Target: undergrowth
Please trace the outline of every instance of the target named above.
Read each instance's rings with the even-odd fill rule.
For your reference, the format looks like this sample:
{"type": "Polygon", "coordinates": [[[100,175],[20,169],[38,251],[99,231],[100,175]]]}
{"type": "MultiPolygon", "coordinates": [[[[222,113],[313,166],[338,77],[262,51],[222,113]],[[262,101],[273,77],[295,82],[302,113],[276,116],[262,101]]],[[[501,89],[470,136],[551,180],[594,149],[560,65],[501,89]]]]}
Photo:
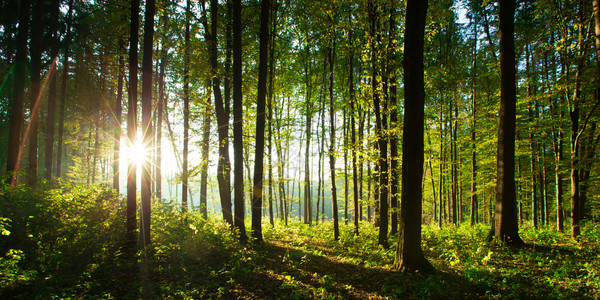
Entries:
{"type": "Polygon", "coordinates": [[[283,299],[402,298],[546,298],[600,298],[600,224],[589,222],[582,226],[582,237],[575,241],[567,234],[545,227],[535,229],[525,224],[519,231],[527,246],[517,248],[486,242],[489,227],[483,224],[422,228],[422,250],[439,272],[432,275],[397,273],[393,268],[396,236],[389,237],[390,249],[377,245],[377,229],[367,222],[360,222],[360,236],[354,236],[352,225],[340,225],[340,240],[334,242],[332,222],[315,224],[291,223],[286,227],[279,219],[272,228],[265,219],[263,224],[265,244],[239,243],[234,232],[215,214],[204,221],[198,212],[181,213],[176,203],[152,203],[152,246],[143,252],[125,246],[125,201],[105,186],[80,187],[61,182],[57,187],[40,186],[33,188],[0,186],[0,298],[41,299],[79,298],[92,299],[136,299],[143,298],[180,299],[223,298],[283,299]]]}

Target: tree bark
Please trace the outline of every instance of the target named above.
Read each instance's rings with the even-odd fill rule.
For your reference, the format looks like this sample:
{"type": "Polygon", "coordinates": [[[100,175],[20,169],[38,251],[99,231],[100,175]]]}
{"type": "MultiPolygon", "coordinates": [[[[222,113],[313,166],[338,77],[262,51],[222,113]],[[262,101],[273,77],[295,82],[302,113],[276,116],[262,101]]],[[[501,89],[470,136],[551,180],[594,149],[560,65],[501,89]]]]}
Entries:
{"type": "MultiPolygon", "coordinates": [[[[243,117],[242,72],[242,35],[241,12],[242,9],[241,0],[233,0],[233,5],[232,9],[233,15],[233,90],[234,142],[234,190],[235,212],[235,226],[239,231],[241,241],[247,240],[244,222],[244,201],[243,162],[243,117]]],[[[264,125],[264,106],[262,117],[264,125]]],[[[262,179],[262,168],[261,170],[261,181],[262,179]]]]}
{"type": "Polygon", "coordinates": [[[41,63],[43,30],[42,15],[44,7],[43,1],[35,1],[33,7],[33,12],[31,24],[31,37],[30,46],[31,68],[31,90],[29,108],[29,124],[25,134],[29,143],[28,148],[27,184],[32,187],[37,180],[38,164],[38,142],[39,120],[38,109],[42,94],[40,87],[41,83],[41,63]]]}
{"type": "Polygon", "coordinates": [[[57,91],[56,61],[58,60],[59,44],[59,38],[58,25],[60,1],[57,0],[52,3],[52,19],[50,27],[50,31],[52,35],[51,47],[51,51],[50,55],[52,59],[52,63],[51,68],[47,75],[50,77],[48,96],[46,133],[45,152],[44,177],[50,183],[52,179],[52,171],[54,159],[54,142],[56,123],[56,97],[57,91]]]}
{"type": "MultiPolygon", "coordinates": [[[[146,0],[144,31],[143,57],[142,68],[142,128],[143,145],[147,147],[152,144],[153,134],[151,119],[152,115],[152,65],[154,25],[155,5],[155,0],[146,0]]],[[[151,205],[151,162],[149,157],[146,157],[143,162],[142,167],[141,194],[141,229],[140,233],[141,241],[141,248],[144,249],[150,244],[150,227],[151,205]]]]}
{"type": "MultiPolygon", "coordinates": [[[[112,164],[113,172],[113,188],[118,194],[120,185],[119,179],[120,179],[119,167],[120,161],[121,141],[122,129],[121,124],[122,114],[123,88],[125,72],[125,61],[122,53],[119,55],[117,87],[117,92],[115,104],[115,114],[113,126],[114,128],[114,137],[113,160],[112,164]]],[[[119,50],[122,51],[124,50],[124,45],[123,40],[119,42],[120,45],[119,50]]]]}
{"type": "Polygon", "coordinates": [[[182,175],[181,179],[182,181],[182,196],[181,203],[183,212],[187,212],[188,208],[188,174],[189,130],[189,116],[190,112],[189,105],[190,98],[189,94],[189,77],[190,69],[189,71],[190,59],[190,23],[191,5],[190,0],[186,0],[185,18],[186,22],[185,26],[184,43],[184,58],[183,91],[183,152],[182,175]]]}
{"type": "Polygon", "coordinates": [[[219,187],[219,192],[223,217],[226,222],[233,227],[233,218],[231,208],[232,207],[230,185],[231,187],[230,176],[231,170],[229,154],[229,102],[224,103],[221,92],[220,82],[220,78],[218,74],[217,22],[218,18],[218,1],[211,0],[211,23],[210,32],[206,25],[206,38],[209,49],[210,62],[211,66],[212,84],[217,122],[219,152],[219,156],[217,168],[217,179],[219,187]]]}
{"type": "Polygon", "coordinates": [[[335,171],[335,110],[333,94],[334,74],[335,48],[335,39],[333,36],[331,41],[332,45],[328,47],[329,81],[329,106],[330,128],[330,136],[329,159],[331,178],[331,191],[332,211],[334,226],[334,240],[339,240],[339,219],[338,214],[337,193],[335,171]]]}
{"type": "MultiPolygon", "coordinates": [[[[359,236],[359,221],[360,217],[358,180],[357,157],[358,156],[356,136],[356,122],[355,118],[356,114],[356,105],[354,81],[354,58],[353,35],[352,29],[351,28],[348,35],[349,37],[349,51],[348,66],[349,70],[348,73],[350,112],[351,142],[352,171],[353,191],[354,217],[354,235],[359,236]]],[[[352,27],[352,14],[349,14],[349,20],[352,27]]]]}
{"type": "Polygon", "coordinates": [[[257,111],[256,134],[255,168],[254,173],[254,183],[252,203],[252,220],[253,238],[258,242],[262,242],[263,238],[262,235],[261,216],[263,193],[263,171],[265,131],[265,125],[266,119],[265,112],[267,88],[268,70],[269,19],[270,11],[270,0],[261,0],[260,30],[259,39],[260,48],[259,53],[259,68],[257,94],[257,111]]]}
{"type": "MultiPolygon", "coordinates": [[[[161,60],[159,68],[159,85],[157,109],[156,134],[156,167],[155,175],[156,193],[156,197],[160,202],[162,198],[162,132],[163,112],[165,105],[165,72],[167,57],[167,49],[163,47],[161,55],[161,60]]],[[[164,22],[165,27],[167,24],[167,19],[165,14],[164,22]]]]}
{"type": "Polygon", "coordinates": [[[29,28],[30,10],[31,5],[30,0],[22,0],[19,12],[19,25],[16,40],[15,68],[14,71],[14,93],[11,107],[10,124],[7,157],[7,171],[10,175],[9,182],[12,188],[17,182],[17,175],[19,168],[19,164],[22,151],[21,135],[24,119],[23,111],[24,109],[25,87],[25,70],[27,63],[27,45],[29,28]]]}
{"type": "Polygon", "coordinates": [[[380,101],[378,89],[377,70],[379,66],[376,62],[378,58],[375,54],[377,50],[376,43],[378,43],[377,24],[378,20],[377,11],[377,7],[369,0],[369,14],[371,35],[372,69],[372,75],[371,82],[373,103],[376,120],[376,132],[378,151],[378,177],[379,205],[378,224],[379,228],[378,243],[387,249],[390,246],[387,240],[388,236],[388,217],[388,190],[389,186],[387,138],[386,136],[387,122],[386,116],[387,112],[385,102],[380,101]]]}
{"type": "Polygon", "coordinates": [[[499,114],[497,160],[497,174],[496,197],[494,215],[494,220],[492,227],[493,237],[510,244],[523,244],[518,232],[517,208],[514,171],[515,167],[515,142],[516,120],[516,71],[514,41],[514,22],[515,0],[502,0],[499,5],[500,64],[501,94],[499,114]]]}
{"type": "Polygon", "coordinates": [[[65,105],[66,97],[66,91],[68,75],[69,63],[69,49],[71,38],[71,33],[70,29],[72,20],[73,4],[73,0],[69,0],[69,8],[66,27],[65,29],[64,48],[63,68],[61,90],[61,96],[59,110],[58,135],[57,151],[56,162],[56,170],[55,177],[62,177],[62,163],[64,127],[65,114],[66,104],[65,105]]]}
{"type": "Polygon", "coordinates": [[[422,190],[422,185],[424,154],[424,115],[425,99],[423,61],[424,33],[428,1],[408,0],[406,10],[406,20],[404,56],[404,87],[405,105],[403,137],[402,174],[402,189],[400,207],[400,225],[394,268],[402,272],[434,272],[434,268],[424,256],[421,246],[422,190]]]}
{"type": "MultiPolygon", "coordinates": [[[[129,78],[128,101],[127,131],[128,137],[128,146],[131,147],[136,144],[137,120],[137,114],[138,66],[138,56],[139,8],[140,5],[139,0],[131,0],[131,10],[129,50],[129,78]]],[[[136,179],[137,169],[134,161],[129,156],[128,166],[127,189],[127,241],[130,246],[135,246],[135,231],[137,226],[136,217],[136,203],[137,183],[136,179]]]]}

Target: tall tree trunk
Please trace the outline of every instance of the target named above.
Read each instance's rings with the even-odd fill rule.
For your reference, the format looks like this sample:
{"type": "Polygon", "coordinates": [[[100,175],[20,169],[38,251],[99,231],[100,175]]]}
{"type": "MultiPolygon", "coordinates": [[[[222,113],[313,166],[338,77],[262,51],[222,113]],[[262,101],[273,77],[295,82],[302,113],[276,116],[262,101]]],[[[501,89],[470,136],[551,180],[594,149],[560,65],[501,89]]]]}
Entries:
{"type": "Polygon", "coordinates": [[[7,172],[11,176],[9,180],[12,188],[16,183],[19,167],[19,163],[23,147],[21,143],[21,131],[23,126],[24,118],[23,112],[24,108],[25,88],[25,70],[27,63],[27,47],[30,13],[31,0],[22,0],[19,12],[19,25],[16,40],[15,68],[14,71],[14,93],[11,107],[9,135],[7,157],[7,172]]]}
{"type": "Polygon", "coordinates": [[[405,105],[403,139],[402,174],[402,188],[400,208],[400,226],[394,266],[395,269],[404,272],[433,272],[434,268],[424,256],[421,246],[422,190],[422,185],[424,154],[424,117],[425,99],[423,61],[424,33],[428,1],[408,0],[406,11],[406,20],[404,56],[404,87],[405,105]]]}
{"type": "Polygon", "coordinates": [[[477,140],[476,136],[477,106],[477,97],[476,93],[477,91],[476,85],[477,67],[477,39],[478,41],[477,32],[477,24],[474,22],[474,39],[473,54],[472,79],[472,112],[471,135],[471,141],[472,151],[471,156],[472,160],[471,181],[471,199],[470,222],[471,226],[474,226],[478,221],[478,207],[477,184],[477,140]]]}
{"type": "MultiPolygon", "coordinates": [[[[239,231],[241,242],[247,239],[245,230],[244,219],[244,201],[243,162],[243,120],[242,115],[243,111],[242,92],[242,47],[241,0],[233,0],[233,5],[232,9],[233,17],[233,89],[234,143],[234,190],[235,212],[235,226],[239,231]]],[[[263,114],[260,118],[264,118],[264,105],[263,108],[263,114]]],[[[262,167],[261,169],[261,181],[262,179],[262,167]]],[[[262,190],[262,181],[260,186],[262,190]]],[[[260,215],[260,207],[258,212],[260,215]]]]}
{"type": "Polygon", "coordinates": [[[500,1],[499,8],[500,63],[501,94],[499,114],[497,160],[497,180],[495,208],[491,234],[504,242],[514,244],[523,244],[518,232],[518,222],[514,171],[515,167],[515,142],[516,120],[516,71],[514,41],[514,23],[515,1],[511,0],[500,1]]]}
{"type": "Polygon", "coordinates": [[[304,174],[305,172],[304,185],[304,224],[311,224],[312,220],[312,213],[310,205],[312,199],[312,195],[310,179],[310,152],[312,115],[311,94],[312,89],[311,80],[311,71],[312,59],[310,55],[309,41],[306,43],[305,50],[306,59],[304,67],[305,72],[306,98],[305,100],[306,104],[305,108],[306,110],[306,140],[304,174]]]}
{"type": "Polygon", "coordinates": [[[378,243],[387,249],[390,246],[387,240],[388,236],[388,200],[388,186],[389,186],[387,150],[387,139],[386,135],[387,123],[386,115],[387,113],[385,101],[380,101],[378,89],[377,71],[379,67],[376,62],[377,58],[376,54],[377,48],[376,43],[378,43],[379,37],[377,30],[378,17],[377,12],[378,8],[369,0],[369,14],[371,35],[372,69],[372,77],[371,79],[373,103],[376,120],[376,130],[375,134],[377,138],[378,152],[378,175],[379,182],[378,186],[379,196],[379,228],[378,243]]]}
{"type": "Polygon", "coordinates": [[[212,80],[212,85],[214,96],[218,135],[219,155],[217,170],[217,179],[219,187],[219,192],[223,217],[226,222],[233,227],[233,218],[231,209],[232,205],[231,201],[230,178],[231,169],[229,155],[229,103],[223,101],[220,84],[220,78],[218,74],[217,22],[218,18],[218,1],[211,0],[211,22],[210,33],[208,27],[206,30],[206,38],[208,42],[212,80]]]}
{"type": "MultiPolygon", "coordinates": [[[[123,88],[125,72],[125,64],[124,55],[120,53],[118,61],[118,68],[117,91],[115,106],[115,114],[113,126],[114,130],[114,137],[113,162],[113,188],[118,194],[120,185],[120,178],[119,167],[120,161],[121,141],[122,129],[121,124],[122,114],[123,88]]],[[[119,45],[120,51],[124,51],[124,42],[120,40],[119,45]]]]}
{"type": "MultiPolygon", "coordinates": [[[[139,13],[140,5],[139,0],[131,0],[131,12],[129,50],[129,78],[128,101],[127,131],[128,139],[128,146],[132,147],[136,144],[137,122],[137,113],[138,67],[138,51],[139,13]]],[[[136,218],[136,201],[137,185],[136,176],[137,172],[135,163],[130,156],[128,160],[127,193],[127,241],[130,246],[135,246],[135,233],[137,225],[136,218]]]]}
{"type": "Polygon", "coordinates": [[[329,106],[330,128],[330,138],[329,161],[331,176],[331,191],[332,211],[334,226],[334,240],[339,240],[339,223],[337,199],[337,193],[335,171],[335,110],[333,94],[334,74],[335,50],[335,37],[332,37],[331,41],[332,45],[328,47],[329,82],[329,106]]]}
{"type": "Polygon", "coordinates": [[[186,22],[184,40],[184,59],[183,90],[183,153],[182,176],[182,196],[181,203],[183,212],[187,212],[188,208],[188,163],[188,156],[189,148],[188,150],[189,138],[189,116],[190,112],[189,105],[190,98],[189,87],[189,77],[190,69],[189,71],[190,59],[190,23],[191,5],[190,0],[186,0],[185,18],[186,22]]]}
{"type": "Polygon", "coordinates": [[[263,192],[263,172],[265,129],[265,111],[267,91],[269,40],[269,28],[270,0],[261,0],[260,30],[259,39],[260,48],[259,57],[259,68],[257,94],[257,111],[256,134],[255,168],[254,173],[254,183],[252,203],[252,226],[253,232],[252,236],[259,242],[263,241],[261,222],[261,215],[263,192]]]}
{"type": "MultiPolygon", "coordinates": [[[[356,115],[356,105],[354,81],[354,57],[353,36],[353,32],[351,29],[348,35],[350,44],[349,51],[348,66],[349,70],[348,73],[350,112],[351,142],[352,171],[353,191],[354,217],[354,235],[359,236],[359,220],[360,218],[358,178],[357,159],[358,154],[357,147],[358,147],[356,139],[356,123],[355,119],[356,115]]],[[[350,24],[352,25],[352,13],[349,17],[350,24]]]]}
{"type": "Polygon", "coordinates": [[[274,82],[273,83],[275,66],[275,54],[277,14],[277,4],[272,5],[271,14],[271,38],[269,46],[269,70],[268,74],[269,80],[268,86],[267,103],[268,133],[269,131],[268,140],[268,155],[269,159],[268,168],[268,174],[269,188],[268,192],[269,206],[269,220],[272,228],[274,225],[274,217],[273,200],[274,196],[273,189],[273,155],[272,151],[273,145],[272,146],[273,132],[273,106],[272,102],[273,98],[274,82]]]}
{"type": "Polygon", "coordinates": [[[69,7],[66,27],[65,30],[64,47],[63,68],[61,90],[61,96],[59,110],[58,135],[57,153],[56,160],[56,170],[55,177],[62,177],[62,163],[63,149],[64,141],[63,143],[64,129],[65,113],[66,105],[65,103],[66,99],[66,95],[69,64],[69,50],[71,38],[71,31],[70,29],[72,20],[73,4],[73,0],[69,0],[69,7]]]}
{"type": "MultiPolygon", "coordinates": [[[[152,144],[153,134],[151,121],[152,113],[152,65],[154,25],[155,5],[155,0],[146,0],[144,28],[143,58],[142,69],[142,129],[143,145],[147,146],[152,144]]],[[[143,249],[150,244],[150,227],[151,205],[151,162],[148,156],[143,160],[142,168],[141,191],[141,229],[140,233],[141,241],[141,248],[143,249]]]]}
{"type": "MultiPolygon", "coordinates": [[[[387,55],[388,55],[387,61],[388,65],[389,81],[390,90],[389,94],[390,100],[390,129],[394,132],[399,132],[398,115],[399,112],[397,102],[397,80],[396,76],[397,68],[395,45],[396,35],[395,31],[396,27],[396,7],[392,5],[390,13],[389,31],[387,55]]],[[[398,140],[396,134],[392,134],[389,136],[390,142],[390,172],[389,176],[391,215],[391,228],[390,235],[395,235],[398,230],[398,162],[400,158],[398,151],[398,140]]]]}
{"type": "Polygon", "coordinates": [[[201,153],[202,157],[201,168],[200,193],[200,211],[203,219],[208,220],[208,212],[207,207],[208,203],[208,172],[210,141],[210,134],[212,109],[210,103],[210,79],[206,83],[207,96],[205,103],[205,110],[203,126],[202,131],[202,142],[201,153]]]}
{"type": "Polygon", "coordinates": [[[52,171],[54,159],[53,152],[54,154],[54,142],[56,123],[56,101],[57,87],[56,62],[58,58],[59,46],[59,38],[58,25],[60,1],[54,1],[52,4],[52,18],[50,27],[50,31],[52,35],[51,50],[50,54],[52,61],[52,65],[47,76],[50,76],[48,100],[46,133],[45,150],[45,160],[44,177],[49,183],[52,179],[52,171]]]}
{"type": "MultiPolygon", "coordinates": [[[[156,136],[156,167],[155,175],[156,193],[156,197],[160,202],[162,198],[162,132],[163,112],[165,105],[165,72],[167,57],[167,49],[163,48],[161,52],[161,60],[159,68],[159,85],[157,109],[156,136]]],[[[164,19],[165,27],[167,24],[166,13],[164,19]]]]}
{"type": "Polygon", "coordinates": [[[580,123],[580,106],[581,92],[580,88],[581,84],[584,60],[585,49],[584,40],[586,33],[584,33],[584,20],[585,16],[584,11],[584,1],[580,0],[578,5],[579,27],[579,31],[577,44],[578,46],[576,62],[575,88],[572,98],[569,102],[569,113],[571,124],[570,143],[571,165],[571,233],[572,237],[577,237],[581,234],[579,224],[581,219],[580,212],[580,156],[579,151],[580,123]]]}
{"type": "Polygon", "coordinates": [[[30,111],[28,129],[25,134],[29,142],[28,151],[27,180],[28,185],[31,186],[36,183],[38,168],[38,141],[39,121],[38,108],[42,95],[42,91],[40,87],[41,83],[41,68],[42,40],[43,30],[42,15],[44,8],[44,1],[35,1],[33,7],[33,11],[31,27],[30,55],[31,59],[31,88],[29,113],[30,111]]]}
{"type": "Polygon", "coordinates": [[[343,139],[344,143],[343,150],[344,152],[343,156],[344,164],[344,224],[348,226],[348,200],[349,196],[348,183],[348,137],[348,120],[345,106],[343,109],[343,139]]]}

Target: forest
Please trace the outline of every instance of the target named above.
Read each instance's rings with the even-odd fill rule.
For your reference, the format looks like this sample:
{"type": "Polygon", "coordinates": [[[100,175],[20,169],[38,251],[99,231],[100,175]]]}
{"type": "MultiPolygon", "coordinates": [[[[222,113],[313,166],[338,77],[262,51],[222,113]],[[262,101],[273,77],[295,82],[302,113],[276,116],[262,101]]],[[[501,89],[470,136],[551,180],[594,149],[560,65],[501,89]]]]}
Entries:
{"type": "Polygon", "coordinates": [[[0,299],[491,299],[596,299],[600,297],[600,107],[600,0],[356,0],[0,0],[0,299]]]}

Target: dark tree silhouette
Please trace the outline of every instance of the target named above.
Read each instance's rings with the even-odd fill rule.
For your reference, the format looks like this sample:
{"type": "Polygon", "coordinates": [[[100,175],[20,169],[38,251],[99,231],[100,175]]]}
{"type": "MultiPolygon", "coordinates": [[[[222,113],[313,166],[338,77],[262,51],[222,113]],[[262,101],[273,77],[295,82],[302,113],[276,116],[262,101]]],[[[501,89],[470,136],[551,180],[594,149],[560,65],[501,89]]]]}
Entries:
{"type": "Polygon", "coordinates": [[[404,113],[403,147],[402,166],[402,188],[398,240],[395,259],[394,268],[403,272],[411,271],[432,272],[434,268],[424,256],[421,246],[422,189],[422,185],[424,154],[424,104],[425,97],[423,63],[424,33],[428,2],[420,0],[408,0],[406,10],[406,23],[404,43],[404,94],[405,98],[404,113]]]}
{"type": "Polygon", "coordinates": [[[492,224],[492,233],[494,237],[508,243],[515,244],[523,243],[518,232],[518,223],[515,178],[514,174],[515,166],[515,142],[516,120],[516,72],[514,42],[514,22],[515,0],[502,0],[499,4],[499,21],[500,53],[499,57],[500,65],[501,95],[499,113],[498,140],[497,147],[497,178],[494,220],[492,224]]]}

